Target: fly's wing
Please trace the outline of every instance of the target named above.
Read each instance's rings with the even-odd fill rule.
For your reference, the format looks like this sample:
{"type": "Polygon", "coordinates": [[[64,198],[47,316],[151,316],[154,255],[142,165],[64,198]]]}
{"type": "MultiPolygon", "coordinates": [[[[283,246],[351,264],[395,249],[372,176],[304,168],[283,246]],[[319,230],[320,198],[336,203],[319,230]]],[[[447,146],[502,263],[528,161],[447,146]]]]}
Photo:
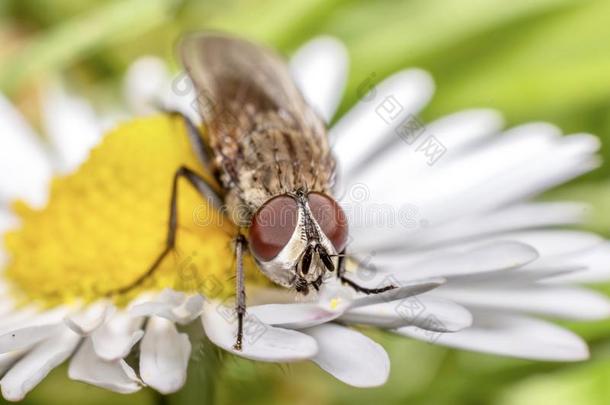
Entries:
{"type": "Polygon", "coordinates": [[[210,131],[219,131],[237,115],[241,119],[245,118],[238,109],[254,108],[257,113],[271,111],[289,115],[297,126],[317,136],[324,136],[324,126],[321,120],[307,104],[292,79],[286,63],[272,51],[244,40],[220,34],[206,33],[186,37],[182,42],[180,48],[183,63],[195,85],[201,114],[210,131]]]}

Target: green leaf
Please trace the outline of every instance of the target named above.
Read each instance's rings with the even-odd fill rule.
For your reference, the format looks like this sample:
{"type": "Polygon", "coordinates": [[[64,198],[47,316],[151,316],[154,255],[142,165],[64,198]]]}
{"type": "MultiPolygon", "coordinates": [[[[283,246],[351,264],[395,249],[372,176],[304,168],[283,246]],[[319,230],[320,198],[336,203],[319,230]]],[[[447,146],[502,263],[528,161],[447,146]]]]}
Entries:
{"type": "Polygon", "coordinates": [[[588,2],[565,12],[510,32],[510,41],[500,42],[496,48],[489,51],[464,69],[440,81],[439,94],[432,107],[439,114],[448,112],[458,107],[486,105],[499,108],[511,118],[521,120],[525,118],[532,119],[590,105],[607,99],[610,95],[610,42],[610,26],[607,22],[607,16],[610,12],[610,2],[588,2]]]}
{"type": "Polygon", "coordinates": [[[235,7],[230,8],[214,18],[206,25],[206,29],[220,30],[235,33],[247,38],[270,44],[277,48],[285,49],[293,47],[311,35],[310,27],[325,15],[327,15],[340,0],[277,1],[273,0],[264,0],[260,1],[238,1],[235,7]]]}
{"type": "Polygon", "coordinates": [[[572,2],[571,0],[541,0],[535,1],[519,0],[508,3],[500,1],[476,0],[467,2],[456,0],[437,0],[429,1],[420,0],[405,2],[384,2],[384,8],[379,8],[370,14],[363,5],[361,10],[357,9],[338,14],[335,20],[329,21],[329,26],[347,40],[353,59],[353,76],[348,91],[350,97],[356,94],[356,86],[374,71],[380,79],[396,70],[419,63],[425,58],[435,54],[442,56],[442,52],[482,33],[549,11],[564,8],[572,2]]]}
{"type": "Polygon", "coordinates": [[[69,20],[36,35],[25,48],[0,65],[0,90],[7,92],[14,91],[24,82],[46,74],[64,69],[93,51],[125,40],[142,33],[164,22],[175,5],[177,0],[129,0],[118,2],[112,2],[83,15],[69,20]]]}
{"type": "Polygon", "coordinates": [[[543,403],[558,405],[606,405],[610,396],[610,388],[608,384],[610,377],[610,369],[607,363],[607,352],[605,358],[565,369],[548,374],[539,374],[526,379],[521,382],[505,388],[500,396],[499,405],[531,405],[543,403]]]}

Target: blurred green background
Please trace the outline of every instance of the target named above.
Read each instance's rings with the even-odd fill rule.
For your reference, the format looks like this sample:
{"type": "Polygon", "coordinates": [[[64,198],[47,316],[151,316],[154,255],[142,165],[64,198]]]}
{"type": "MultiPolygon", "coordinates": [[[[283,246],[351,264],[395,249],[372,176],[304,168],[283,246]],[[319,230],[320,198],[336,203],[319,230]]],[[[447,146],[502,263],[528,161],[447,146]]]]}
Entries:
{"type": "MultiPolygon", "coordinates": [[[[35,124],[39,90],[59,75],[70,78],[70,86],[99,106],[119,99],[121,79],[127,67],[139,56],[153,54],[167,59],[177,69],[173,46],[182,33],[201,29],[221,29],[269,44],[288,54],[316,34],[334,34],[347,44],[351,58],[351,73],[340,113],[356,102],[358,84],[373,74],[376,81],[403,67],[416,66],[429,70],[437,82],[437,94],[423,115],[427,120],[467,107],[494,107],[504,113],[510,125],[532,120],[549,120],[568,132],[591,132],[602,138],[605,161],[610,162],[610,2],[565,0],[380,0],[323,0],[297,1],[267,0],[116,0],[0,0],[0,91],[7,93],[35,124]]],[[[213,364],[192,363],[186,389],[167,398],[147,390],[126,397],[68,380],[65,367],[57,370],[27,397],[25,404],[180,403],[285,403],[356,404],[374,402],[415,404],[482,404],[523,405],[545,403],[562,404],[605,404],[610,402],[610,322],[568,325],[591,342],[592,360],[576,364],[530,362],[449,350],[365,329],[388,350],[393,363],[390,381],[382,388],[364,390],[348,387],[308,363],[284,366],[257,364],[227,356],[213,364]]],[[[586,227],[610,237],[610,163],[605,163],[600,169],[551,193],[555,197],[588,201],[597,208],[586,227]]]]}

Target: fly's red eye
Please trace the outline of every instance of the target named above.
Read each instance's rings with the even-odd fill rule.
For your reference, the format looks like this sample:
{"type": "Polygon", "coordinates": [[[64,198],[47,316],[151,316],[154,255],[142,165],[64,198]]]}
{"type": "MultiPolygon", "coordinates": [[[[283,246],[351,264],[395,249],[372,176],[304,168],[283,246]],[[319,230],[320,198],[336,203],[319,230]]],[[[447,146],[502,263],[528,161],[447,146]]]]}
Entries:
{"type": "Polygon", "coordinates": [[[317,193],[310,193],[308,196],[308,203],[313,216],[328,239],[331,241],[337,252],[342,252],[347,242],[348,228],[347,219],[342,209],[334,199],[323,194],[317,193]]]}
{"type": "Polygon", "coordinates": [[[250,228],[249,235],[250,247],[253,253],[259,260],[268,261],[276,257],[279,253],[289,241],[296,227],[298,216],[298,209],[296,201],[291,197],[284,195],[280,195],[266,202],[253,216],[250,228]]]}

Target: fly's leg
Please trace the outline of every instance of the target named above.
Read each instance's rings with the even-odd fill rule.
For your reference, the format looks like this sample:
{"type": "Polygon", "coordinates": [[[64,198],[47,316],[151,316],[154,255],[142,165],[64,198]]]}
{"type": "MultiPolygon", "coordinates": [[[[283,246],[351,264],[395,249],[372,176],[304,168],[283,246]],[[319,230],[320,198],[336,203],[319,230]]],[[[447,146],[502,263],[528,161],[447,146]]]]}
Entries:
{"type": "Polygon", "coordinates": [[[319,274],[321,275],[312,283],[312,285],[316,291],[319,291],[319,289],[323,281],[324,274],[323,276],[323,274],[319,274]]]}
{"type": "Polygon", "coordinates": [[[180,178],[184,178],[198,191],[200,195],[207,199],[209,204],[219,210],[222,206],[222,200],[200,175],[185,166],[181,166],[176,172],[173,179],[170,207],[167,237],[164,249],[150,266],[146,272],[130,284],[108,293],[108,296],[125,293],[139,286],[156,271],[164,259],[175,246],[177,229],[177,215],[178,183],[180,178]]]}
{"type": "Polygon", "coordinates": [[[241,234],[239,234],[236,239],[235,244],[236,266],[236,307],[235,307],[237,316],[238,326],[236,341],[234,345],[234,349],[240,351],[242,350],[243,333],[243,323],[246,312],[246,300],[244,276],[243,259],[244,251],[247,246],[246,238],[241,234]]]}
{"type": "Polygon", "coordinates": [[[195,154],[204,167],[209,170],[211,167],[211,162],[213,154],[212,151],[204,141],[202,134],[193,121],[183,113],[177,110],[174,110],[161,107],[162,111],[173,116],[180,116],[184,121],[190,143],[195,154]]]}
{"type": "Polygon", "coordinates": [[[385,292],[397,288],[393,285],[390,285],[378,288],[369,288],[363,287],[359,285],[345,276],[345,249],[338,257],[338,266],[337,275],[341,282],[348,285],[358,292],[366,294],[377,294],[385,292]]]}

